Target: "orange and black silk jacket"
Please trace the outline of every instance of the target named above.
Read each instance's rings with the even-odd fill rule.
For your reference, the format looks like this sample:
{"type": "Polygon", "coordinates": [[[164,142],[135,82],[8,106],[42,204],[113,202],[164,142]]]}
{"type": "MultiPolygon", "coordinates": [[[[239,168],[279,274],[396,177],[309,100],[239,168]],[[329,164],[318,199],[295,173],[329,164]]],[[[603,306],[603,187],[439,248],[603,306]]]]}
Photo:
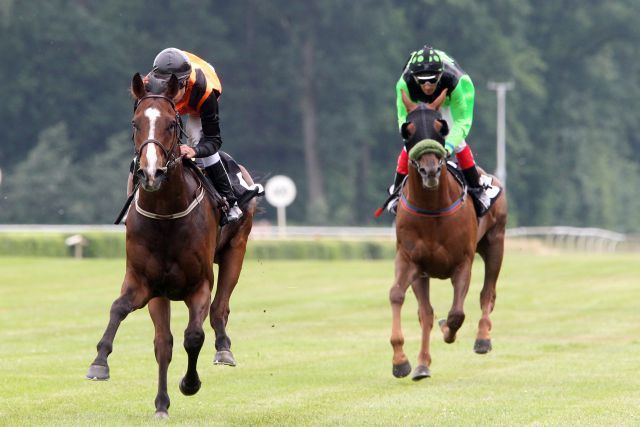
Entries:
{"type": "Polygon", "coordinates": [[[179,113],[199,116],[201,120],[203,135],[195,149],[196,157],[207,157],[217,153],[223,143],[220,135],[218,99],[222,93],[221,82],[214,69],[210,64],[197,56],[188,52],[182,51],[191,61],[192,70],[187,82],[186,90],[182,99],[175,105],[179,113]]]}

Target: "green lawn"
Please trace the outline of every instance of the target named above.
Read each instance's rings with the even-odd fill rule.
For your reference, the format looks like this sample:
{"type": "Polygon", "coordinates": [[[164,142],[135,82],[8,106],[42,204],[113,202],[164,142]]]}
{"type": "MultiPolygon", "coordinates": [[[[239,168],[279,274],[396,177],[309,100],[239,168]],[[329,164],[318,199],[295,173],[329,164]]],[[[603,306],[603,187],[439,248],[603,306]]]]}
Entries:
{"type": "MultiPolygon", "coordinates": [[[[173,304],[174,358],[169,370],[170,425],[418,425],[455,426],[640,425],[640,255],[540,255],[519,252],[507,255],[498,287],[497,305],[493,317],[493,352],[483,356],[472,352],[479,312],[482,262],[477,261],[466,307],[467,317],[455,344],[445,344],[438,330],[432,332],[432,378],[416,383],[391,376],[390,311],[387,297],[393,274],[393,261],[326,262],[322,261],[248,261],[232,301],[229,330],[238,367],[213,366],[213,331],[206,323],[207,339],[199,361],[202,389],[193,397],[182,396],[177,385],[187,366],[182,340],[187,314],[183,303],[173,304]]],[[[121,326],[110,360],[111,378],[108,382],[93,382],[82,379],[95,354],[95,347],[106,325],[110,304],[118,294],[125,260],[85,260],[30,258],[0,258],[0,425],[152,425],[157,376],[152,325],[146,309],[131,314],[121,326]]],[[[409,294],[402,314],[407,353],[415,366],[419,334],[415,298],[409,294]]],[[[451,303],[451,284],[436,280],[432,285],[432,299],[437,316],[445,316],[451,303]]]]}

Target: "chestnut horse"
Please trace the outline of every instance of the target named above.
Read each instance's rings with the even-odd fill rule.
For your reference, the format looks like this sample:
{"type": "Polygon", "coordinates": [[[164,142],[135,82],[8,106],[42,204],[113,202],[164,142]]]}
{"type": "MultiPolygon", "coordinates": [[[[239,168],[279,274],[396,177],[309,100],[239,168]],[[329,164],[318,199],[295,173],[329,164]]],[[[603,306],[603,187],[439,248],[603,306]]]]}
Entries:
{"type": "MultiPolygon", "coordinates": [[[[439,322],[446,343],[453,343],[465,317],[463,306],[469,287],[474,254],[478,252],[485,262],[484,284],[480,296],[481,317],[474,349],[476,353],[486,353],[491,350],[490,332],[492,325],[490,318],[496,300],[496,283],[502,263],[507,212],[507,202],[503,191],[487,214],[478,220],[473,204],[466,194],[465,187],[447,170],[444,137],[447,131],[438,109],[447,93],[443,93],[434,103],[415,105],[404,95],[404,102],[409,112],[403,131],[408,140],[411,167],[398,207],[396,221],[397,250],[395,260],[395,279],[389,295],[393,319],[390,341],[393,348],[393,376],[400,378],[410,374],[411,366],[403,350],[404,338],[401,327],[401,310],[407,288],[411,285],[418,302],[418,314],[422,332],[421,345],[412,379],[416,381],[430,376],[431,356],[429,346],[430,333],[434,322],[434,312],[429,299],[430,278],[451,279],[453,286],[453,303],[446,319],[439,322]]],[[[494,185],[502,186],[494,177],[494,185]]]]}
{"type": "MultiPolygon", "coordinates": [[[[197,359],[206,338],[202,325],[208,314],[216,336],[216,364],[236,365],[225,329],[229,313],[229,299],[239,277],[257,203],[253,198],[244,209],[245,214],[240,222],[227,225],[219,232],[220,214],[215,200],[208,195],[198,174],[180,155],[179,144],[181,128],[179,118],[173,100],[178,91],[178,80],[172,76],[163,94],[154,94],[147,91],[140,75],[136,74],[132,81],[132,92],[137,100],[133,120],[135,150],[140,160],[139,176],[140,189],[126,220],[126,270],[119,297],[111,305],[109,324],[97,346],[98,354],[88,370],[87,379],[104,380],[109,378],[108,357],[112,350],[113,341],[119,325],[129,313],[148,304],[150,316],[155,327],[154,350],[159,369],[158,389],[155,402],[157,418],[167,418],[170,401],[167,389],[167,371],[172,355],[173,339],[170,328],[170,301],[184,301],[188,309],[189,319],[184,335],[184,347],[188,355],[187,371],[178,386],[184,395],[194,395],[202,385],[197,372],[197,359]],[[213,303],[211,297],[214,280],[213,266],[214,256],[219,266],[218,279],[213,303]]],[[[243,177],[250,185],[254,182],[243,167],[243,177]]]]}

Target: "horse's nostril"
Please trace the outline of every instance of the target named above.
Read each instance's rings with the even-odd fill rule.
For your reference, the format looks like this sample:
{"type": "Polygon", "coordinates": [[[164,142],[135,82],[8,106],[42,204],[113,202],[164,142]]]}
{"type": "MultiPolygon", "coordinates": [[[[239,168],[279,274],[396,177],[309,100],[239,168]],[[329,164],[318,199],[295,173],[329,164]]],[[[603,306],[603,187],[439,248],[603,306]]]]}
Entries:
{"type": "Polygon", "coordinates": [[[165,168],[158,168],[155,173],[155,177],[158,178],[166,175],[167,169],[165,168]]]}

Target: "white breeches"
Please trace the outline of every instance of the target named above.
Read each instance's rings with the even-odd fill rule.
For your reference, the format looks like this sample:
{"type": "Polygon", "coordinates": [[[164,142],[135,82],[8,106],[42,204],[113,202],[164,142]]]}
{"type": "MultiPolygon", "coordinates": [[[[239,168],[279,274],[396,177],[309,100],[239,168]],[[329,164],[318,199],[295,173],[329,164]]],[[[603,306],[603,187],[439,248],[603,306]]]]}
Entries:
{"type": "MultiPolygon", "coordinates": [[[[200,117],[196,115],[188,115],[185,126],[185,131],[187,134],[187,145],[193,148],[198,144],[203,135],[202,130],[202,125],[200,117]]],[[[217,153],[207,157],[193,159],[199,167],[205,168],[211,166],[220,161],[220,155],[217,153]]]]}

